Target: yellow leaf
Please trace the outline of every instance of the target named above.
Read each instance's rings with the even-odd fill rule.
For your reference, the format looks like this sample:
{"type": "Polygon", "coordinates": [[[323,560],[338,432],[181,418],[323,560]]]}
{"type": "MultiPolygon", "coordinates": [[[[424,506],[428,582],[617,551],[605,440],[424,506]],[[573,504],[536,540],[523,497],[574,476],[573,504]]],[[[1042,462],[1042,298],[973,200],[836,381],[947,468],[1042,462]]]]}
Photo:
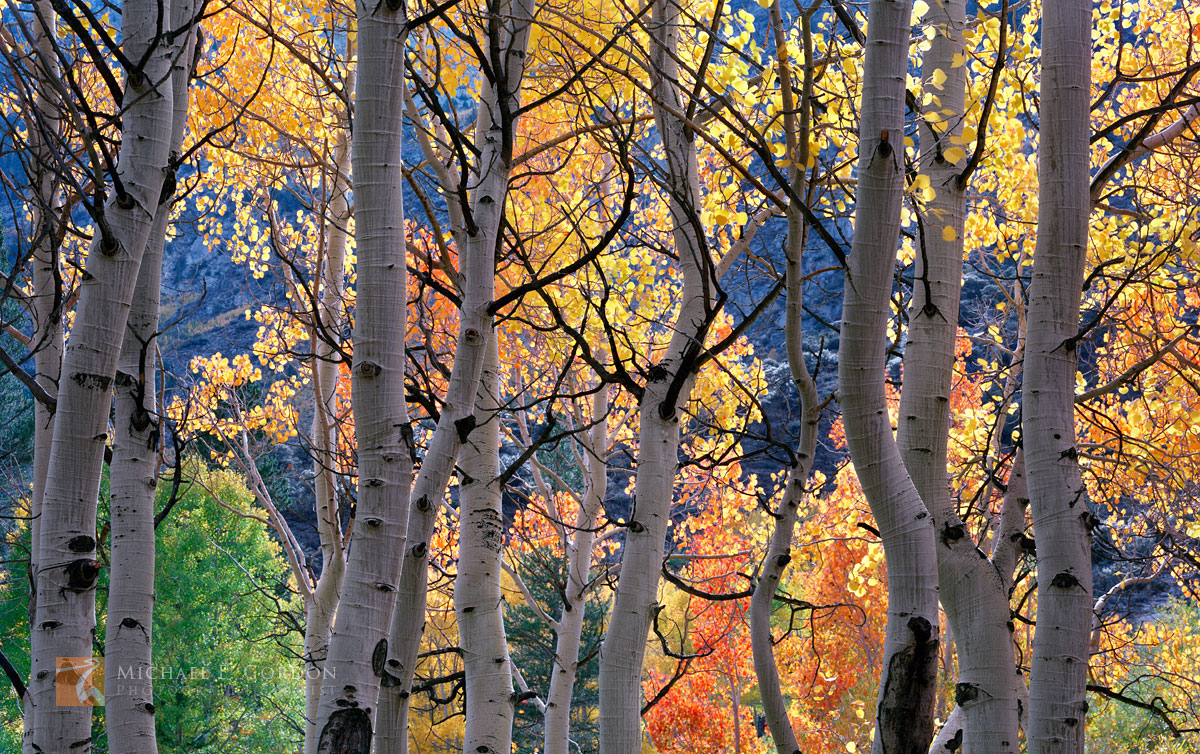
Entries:
{"type": "Polygon", "coordinates": [[[951,242],[955,240],[957,236],[955,229],[951,226],[945,226],[942,231],[942,236],[943,240],[947,242],[951,242]]]}
{"type": "Polygon", "coordinates": [[[944,84],[948,77],[945,71],[939,68],[935,70],[931,78],[930,85],[939,90],[943,89],[944,84]]]}
{"type": "Polygon", "coordinates": [[[846,743],[845,749],[852,754],[857,751],[857,745],[852,741],[846,743]]]}
{"type": "Polygon", "coordinates": [[[953,146],[943,151],[943,158],[950,163],[957,163],[964,159],[966,156],[965,150],[958,146],[953,146]]]}
{"type": "Polygon", "coordinates": [[[915,0],[912,10],[913,16],[915,18],[921,18],[929,9],[929,5],[923,0],[915,0]]]}

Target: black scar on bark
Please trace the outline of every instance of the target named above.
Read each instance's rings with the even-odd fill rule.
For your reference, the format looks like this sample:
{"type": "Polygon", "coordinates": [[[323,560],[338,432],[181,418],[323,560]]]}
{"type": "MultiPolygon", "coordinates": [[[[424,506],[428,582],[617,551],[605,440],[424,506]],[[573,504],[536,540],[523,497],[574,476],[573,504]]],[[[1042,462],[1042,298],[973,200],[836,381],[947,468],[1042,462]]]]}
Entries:
{"type": "Polygon", "coordinates": [[[952,738],[946,741],[945,748],[951,752],[957,751],[961,748],[963,735],[963,729],[960,727],[952,738]]]}
{"type": "Polygon", "coordinates": [[[970,683],[957,683],[955,689],[955,696],[956,704],[963,707],[976,700],[982,695],[986,693],[978,685],[970,683]]]}
{"type": "Polygon", "coordinates": [[[1059,588],[1068,589],[1077,586],[1081,586],[1077,578],[1066,570],[1055,575],[1051,581],[1051,585],[1059,588]]]}
{"type": "Polygon", "coordinates": [[[965,536],[965,525],[960,522],[953,525],[946,521],[941,532],[941,539],[946,546],[961,539],[965,536]]]}
{"type": "Polygon", "coordinates": [[[318,742],[317,750],[318,754],[370,754],[372,735],[371,721],[367,712],[360,708],[344,708],[331,713],[328,721],[322,729],[318,742]]]}
{"type": "Polygon", "coordinates": [[[112,386],[113,379],[104,375],[81,373],[76,373],[71,377],[77,384],[86,389],[100,391],[106,391],[112,386]]]}
{"type": "Polygon", "coordinates": [[[398,686],[402,681],[397,677],[388,672],[387,667],[391,663],[394,666],[399,665],[394,660],[389,663],[387,659],[388,649],[388,642],[386,638],[380,640],[377,644],[372,655],[372,669],[374,674],[381,679],[381,686],[387,688],[398,686]]]}
{"type": "Polygon", "coordinates": [[[877,712],[882,751],[886,754],[927,754],[933,737],[933,709],[938,657],[938,639],[934,637],[932,625],[924,617],[914,616],[906,622],[912,639],[889,660],[886,685],[877,712]]]}
{"type": "Polygon", "coordinates": [[[471,432],[476,428],[477,424],[476,417],[472,414],[455,421],[454,425],[461,443],[466,443],[471,432]]]}
{"type": "Polygon", "coordinates": [[[88,591],[95,588],[101,564],[97,561],[89,558],[74,560],[66,565],[67,583],[67,588],[80,592],[88,591]]]}
{"type": "Polygon", "coordinates": [[[90,552],[95,549],[95,539],[86,535],[79,535],[69,540],[67,544],[69,551],[77,553],[90,552]]]}

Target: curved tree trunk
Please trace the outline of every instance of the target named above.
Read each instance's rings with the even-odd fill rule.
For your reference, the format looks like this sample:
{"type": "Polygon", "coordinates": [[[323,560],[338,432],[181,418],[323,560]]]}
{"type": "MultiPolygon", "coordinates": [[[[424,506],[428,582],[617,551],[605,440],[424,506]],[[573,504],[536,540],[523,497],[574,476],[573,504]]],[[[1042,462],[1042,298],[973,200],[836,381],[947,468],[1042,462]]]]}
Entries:
{"type": "Polygon", "coordinates": [[[325,754],[369,754],[374,730],[376,705],[401,559],[394,557],[405,541],[413,467],[413,449],[404,389],[407,271],[403,199],[403,87],[406,28],[405,4],[358,2],[358,65],[352,150],[357,250],[357,294],[351,379],[357,443],[359,485],[354,530],[328,651],[316,717],[317,750],[325,754]]]}
{"type": "Polygon", "coordinates": [[[1088,502],[1078,466],[1074,422],[1076,353],[1080,300],[1088,244],[1091,23],[1091,4],[1085,0],[1050,0],[1043,7],[1040,121],[1038,235],[1029,295],[1023,414],[1023,435],[1037,553],[1038,613],[1031,661],[1029,748],[1030,754],[1079,754],[1084,750],[1087,674],[1092,603],[1092,575],[1088,502]]]}
{"type": "Polygon", "coordinates": [[[663,145],[666,167],[666,183],[675,249],[682,278],[681,304],[672,338],[661,360],[651,370],[641,401],[634,504],[622,551],[620,576],[609,626],[600,651],[600,754],[624,754],[641,751],[643,739],[640,713],[643,697],[641,681],[646,642],[654,616],[678,461],[681,416],[695,381],[695,357],[700,351],[713,316],[717,283],[706,239],[700,234],[698,166],[692,135],[677,114],[684,110],[677,56],[679,20],[683,10],[676,0],[653,0],[650,28],[651,67],[649,74],[654,97],[654,119],[663,145]]]}
{"type": "Polygon", "coordinates": [[[805,58],[805,75],[799,108],[794,101],[780,3],[776,0],[770,10],[775,42],[790,166],[789,173],[793,197],[787,213],[787,236],[784,247],[786,258],[786,305],[785,338],[790,373],[800,399],[801,431],[782,497],[774,512],[774,529],[750,603],[750,632],[753,663],[768,729],[779,754],[799,754],[799,744],[788,714],[775,657],[771,631],[772,606],[783,574],[791,559],[790,551],[799,509],[815,456],[820,409],[816,384],[805,363],[803,351],[803,254],[807,235],[804,215],[795,202],[805,194],[805,170],[809,157],[810,102],[813,84],[811,22],[807,15],[801,16],[805,58]]]}
{"type": "Polygon", "coordinates": [[[947,469],[947,447],[962,277],[965,201],[961,176],[965,160],[949,161],[942,155],[953,146],[952,137],[960,133],[965,104],[966,66],[954,64],[965,55],[962,34],[966,13],[964,0],[948,0],[930,9],[926,21],[937,31],[923,62],[925,91],[936,94],[938,106],[921,117],[919,170],[936,194],[920,207],[920,232],[904,364],[904,375],[897,440],[910,477],[934,520],[941,601],[957,644],[958,676],[955,698],[961,712],[964,750],[978,754],[1015,754],[1018,747],[1018,720],[1014,678],[1017,673],[1011,638],[1008,581],[979,550],[966,524],[960,519],[950,493],[947,469]]]}
{"type": "Polygon", "coordinates": [[[100,566],[96,552],[96,505],[116,367],[139,268],[160,199],[170,156],[173,91],[165,83],[182,40],[156,34],[162,23],[159,13],[170,13],[170,3],[129,0],[122,9],[122,50],[128,60],[147,60],[142,70],[129,72],[122,112],[122,138],[117,170],[121,184],[112,190],[87,260],[70,338],[65,351],[38,537],[37,616],[32,631],[32,692],[37,710],[31,745],[45,752],[90,752],[91,708],[86,706],[58,706],[55,699],[56,681],[70,683],[79,671],[65,668],[88,663],[92,655],[96,582],[100,566]]]}
{"type": "MultiPolygon", "coordinates": [[[[153,754],[157,751],[152,684],[152,640],[155,564],[154,504],[158,473],[161,424],[156,403],[157,342],[162,266],[172,198],[165,190],[156,211],[139,272],[116,374],[113,455],[110,470],[111,508],[111,570],[105,640],[106,672],[111,681],[105,687],[105,711],[109,750],[115,754],[153,754]]],[[[179,54],[172,61],[170,77],[174,110],[171,138],[172,161],[181,153],[187,122],[188,90],[196,33],[189,31],[179,54]]],[[[186,28],[192,21],[192,4],[184,0],[172,4],[171,28],[186,28]]]]}
{"type": "Polygon", "coordinates": [[[939,634],[937,567],[932,519],[908,475],[893,437],[885,393],[886,339],[903,195],[903,117],[911,3],[871,0],[862,94],[855,234],[846,272],[839,358],[839,391],[849,452],[882,537],[888,573],[888,613],[873,754],[926,751],[933,736],[939,634]]]}

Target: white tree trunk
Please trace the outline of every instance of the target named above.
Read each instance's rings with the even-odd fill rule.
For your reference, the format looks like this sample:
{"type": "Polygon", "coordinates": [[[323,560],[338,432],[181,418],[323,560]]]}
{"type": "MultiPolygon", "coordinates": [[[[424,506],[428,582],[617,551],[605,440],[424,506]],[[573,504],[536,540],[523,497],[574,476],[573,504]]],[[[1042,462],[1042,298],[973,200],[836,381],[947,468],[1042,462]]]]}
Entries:
{"type": "MultiPolygon", "coordinates": [[[[31,312],[33,319],[31,343],[34,353],[35,380],[50,397],[57,396],[64,343],[63,320],[63,294],[58,250],[57,229],[62,209],[61,197],[52,168],[55,158],[50,136],[58,131],[60,120],[60,103],[55,88],[61,72],[55,49],[58,43],[56,17],[49,0],[36,0],[34,17],[30,23],[34,38],[37,99],[34,105],[39,122],[28,124],[29,148],[35,167],[29,177],[36,190],[36,198],[32,208],[32,269],[31,312]]],[[[54,409],[35,399],[34,405],[33,478],[29,509],[31,582],[36,581],[39,523],[53,436],[54,409]]],[[[24,697],[24,750],[30,754],[36,707],[30,695],[24,697]]],[[[36,589],[31,589],[28,613],[31,631],[36,622],[36,589]]]]}
{"type": "Polygon", "coordinates": [[[962,33],[966,14],[964,0],[948,0],[930,9],[925,21],[937,31],[923,62],[925,91],[939,98],[921,120],[919,170],[936,194],[919,209],[921,220],[905,357],[897,440],[909,475],[934,520],[940,595],[953,636],[957,639],[958,669],[956,699],[962,720],[964,749],[973,754],[1015,754],[1018,746],[1017,702],[1013,678],[1017,672],[1013,654],[1007,581],[978,547],[965,523],[959,518],[950,491],[947,470],[947,445],[961,286],[966,201],[959,177],[967,161],[950,162],[942,155],[954,145],[950,138],[960,133],[965,101],[967,66],[954,63],[965,54],[962,33]]]}
{"type": "Polygon", "coordinates": [[[461,482],[459,498],[459,557],[454,589],[454,600],[465,675],[465,688],[463,753],[508,754],[512,747],[512,727],[514,711],[513,674],[505,633],[501,583],[504,528],[499,457],[500,412],[498,347],[494,336],[489,343],[475,407],[476,424],[460,453],[461,482]]]}
{"type": "MultiPolygon", "coordinates": [[[[155,562],[154,504],[159,462],[160,422],[156,398],[158,325],[163,255],[171,209],[171,196],[164,195],[157,207],[140,268],[116,372],[113,457],[110,469],[111,509],[111,568],[105,640],[106,673],[111,680],[105,687],[105,715],[109,749],[114,754],[153,754],[157,752],[151,668],[155,562]]],[[[170,146],[173,161],[180,155],[187,123],[188,89],[196,34],[189,30],[171,66],[170,81],[174,111],[170,146]]],[[[192,22],[192,3],[178,0],[171,5],[171,28],[185,28],[192,22]]]]}
{"type": "MultiPolygon", "coordinates": [[[[1002,583],[1006,601],[1013,585],[1015,567],[1020,551],[1019,544],[1024,530],[1027,508],[1029,503],[1023,451],[1018,450],[1012,464],[1002,504],[999,524],[993,538],[992,552],[989,561],[1002,583]]],[[[965,743],[967,722],[963,707],[956,704],[930,746],[930,754],[951,754],[959,749],[968,752],[978,751],[980,746],[987,747],[988,743],[965,743]]],[[[1001,674],[999,681],[1007,680],[1010,689],[1004,692],[1014,700],[1016,723],[1019,729],[1026,729],[1026,713],[1028,706],[1028,692],[1022,674],[1015,672],[1001,674]]],[[[1014,656],[1010,629],[1007,653],[1014,656]]],[[[991,598],[986,592],[978,596],[985,602],[991,598]]],[[[1017,381],[1014,373],[1009,380],[1010,386],[1017,381]]],[[[960,652],[959,664],[964,663],[960,652]]]]}
{"type": "MultiPolygon", "coordinates": [[[[140,72],[129,73],[122,111],[122,138],[117,170],[122,186],[112,188],[88,258],[76,308],[74,325],[64,356],[38,543],[37,616],[32,631],[32,692],[37,711],[31,745],[45,752],[90,752],[91,708],[55,705],[56,658],[92,657],[95,587],[100,565],[96,553],[96,504],[116,367],[138,271],[159,203],[169,158],[173,111],[173,88],[165,85],[181,41],[162,36],[140,72]]],[[[162,23],[159,13],[170,13],[170,4],[132,0],[122,8],[122,49],[127,59],[141,61],[162,23]]]]}
{"type": "MultiPolygon", "coordinates": [[[[335,475],[337,443],[337,403],[338,367],[333,346],[316,332],[312,372],[314,391],[313,443],[314,461],[314,492],[322,561],[322,569],[307,604],[304,642],[306,706],[305,753],[315,754],[318,733],[316,723],[325,661],[345,568],[335,475]]],[[[350,162],[349,125],[346,121],[335,145],[333,157],[332,194],[328,207],[319,312],[325,337],[332,337],[341,330],[348,226],[350,215],[347,197],[350,162]]],[[[347,92],[354,89],[353,73],[347,79],[347,92]]]]}
{"type": "Polygon", "coordinates": [[[379,686],[386,654],[388,624],[394,604],[401,559],[395,556],[405,541],[413,467],[413,448],[404,389],[407,273],[403,197],[403,91],[406,8],[404,3],[357,3],[359,61],[352,146],[357,252],[357,296],[351,377],[358,455],[358,495],[354,530],[328,651],[316,718],[319,752],[326,754],[370,754],[379,686]]]}
{"type": "MultiPolygon", "coordinates": [[[[31,299],[34,324],[31,341],[34,350],[35,380],[51,397],[56,396],[63,346],[62,307],[62,285],[58,257],[57,226],[60,222],[61,198],[52,167],[56,160],[49,136],[57,132],[60,119],[58,98],[53,83],[59,76],[60,67],[56,56],[57,38],[56,17],[48,0],[37,0],[36,17],[29,22],[35,38],[37,82],[37,98],[34,105],[39,122],[28,124],[29,149],[33,156],[34,168],[29,177],[36,189],[36,200],[31,208],[33,233],[32,246],[32,282],[31,299]]],[[[34,400],[34,456],[31,507],[31,530],[36,537],[37,516],[45,486],[52,437],[54,410],[34,400]]]]}
{"type": "Polygon", "coordinates": [[[784,246],[786,258],[786,305],[785,340],[790,372],[800,399],[801,431],[781,499],[774,512],[774,529],[750,603],[750,634],[753,663],[767,726],[779,754],[797,754],[800,749],[783,694],[772,640],[771,621],[774,598],[791,557],[791,545],[798,513],[815,456],[820,409],[817,388],[803,358],[803,253],[807,235],[804,214],[794,201],[805,194],[805,169],[809,156],[810,99],[812,95],[812,36],[809,16],[802,16],[805,74],[799,108],[794,100],[780,5],[777,0],[770,9],[788,144],[789,176],[793,197],[787,212],[787,235],[784,246]]]}
{"type": "Polygon", "coordinates": [[[1030,754],[1080,754],[1084,748],[1089,632],[1092,604],[1090,514],[1077,460],[1074,423],[1076,353],[1081,289],[1085,269],[1089,214],[1089,114],[1091,42],[1091,3],[1086,0],[1053,0],[1043,5],[1040,119],[1038,236],[1029,296],[1023,411],[1024,444],[1037,552],[1038,613],[1031,661],[1029,748],[1030,754]]]}
{"type": "MultiPolygon", "coordinates": [[[[479,105],[474,140],[479,155],[470,175],[469,193],[472,224],[457,223],[453,233],[458,243],[463,301],[460,311],[454,361],[442,411],[411,493],[408,540],[414,544],[405,548],[394,613],[391,620],[380,719],[379,754],[401,754],[407,751],[410,698],[425,620],[429,550],[439,511],[463,443],[474,429],[475,398],[494,324],[489,308],[495,296],[495,254],[500,242],[499,229],[506,202],[516,120],[504,115],[518,112],[534,0],[517,0],[501,16],[501,34],[491,43],[497,46],[491,58],[506,61],[506,68],[485,90],[479,105]]],[[[458,186],[449,172],[441,174],[443,194],[451,204],[458,201],[458,186]]],[[[425,141],[423,146],[434,163],[440,160],[425,141]]],[[[451,211],[451,217],[462,219],[459,211],[451,211]]]]}
{"type": "Polygon", "coordinates": [[[653,621],[678,461],[680,418],[695,382],[694,357],[702,347],[712,317],[716,287],[714,268],[699,219],[700,195],[696,154],[690,129],[674,114],[684,110],[677,53],[681,8],[676,0],[653,0],[650,26],[651,66],[649,73],[655,101],[654,117],[664,150],[666,169],[666,190],[676,252],[682,274],[681,306],[667,350],[651,371],[641,401],[634,502],[622,550],[620,576],[609,627],[600,651],[600,754],[624,754],[641,751],[643,740],[640,710],[643,700],[641,681],[646,640],[653,621]]]}
{"type": "Polygon", "coordinates": [[[571,706],[578,669],[593,547],[595,540],[595,528],[607,492],[608,448],[607,418],[609,407],[607,387],[601,385],[593,397],[591,418],[594,423],[586,436],[582,456],[585,460],[583,500],[574,523],[573,534],[567,543],[567,578],[564,602],[556,629],[556,643],[544,718],[544,754],[569,754],[571,706]]]}
{"type": "Polygon", "coordinates": [[[903,118],[911,4],[906,1],[871,0],[862,94],[855,233],[846,273],[839,360],[839,393],[849,451],[881,535],[888,571],[888,613],[873,753],[925,751],[932,740],[939,636],[937,567],[932,519],[906,471],[892,433],[885,393],[886,339],[903,193],[903,118]]]}

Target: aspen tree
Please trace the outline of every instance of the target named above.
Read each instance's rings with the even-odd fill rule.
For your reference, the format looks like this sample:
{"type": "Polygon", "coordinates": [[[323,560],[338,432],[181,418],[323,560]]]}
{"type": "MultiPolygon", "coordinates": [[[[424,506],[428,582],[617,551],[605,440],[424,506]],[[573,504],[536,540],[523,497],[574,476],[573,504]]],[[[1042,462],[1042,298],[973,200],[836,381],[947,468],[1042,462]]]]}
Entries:
{"type": "Polygon", "coordinates": [[[358,494],[354,528],[323,674],[316,718],[317,750],[323,754],[368,754],[371,750],[380,680],[387,649],[388,622],[394,606],[400,559],[394,555],[404,542],[408,516],[406,503],[412,486],[413,448],[404,389],[407,270],[403,197],[403,93],[408,19],[405,2],[360,2],[356,5],[358,21],[358,61],[354,126],[351,150],[355,190],[354,208],[357,256],[357,279],[353,361],[351,375],[358,458],[358,494]]]}
{"type": "Polygon", "coordinates": [[[801,14],[804,60],[804,77],[799,105],[795,102],[779,0],[770,6],[770,18],[776,49],[776,67],[780,80],[792,199],[787,211],[787,235],[784,243],[786,300],[785,339],[789,369],[800,398],[801,424],[800,437],[786,477],[784,490],[774,513],[774,527],[750,605],[751,646],[755,671],[767,725],[779,754],[796,754],[800,749],[783,694],[771,632],[772,605],[783,574],[791,559],[791,546],[800,505],[816,453],[818,425],[821,411],[816,384],[804,360],[803,345],[803,252],[807,237],[805,217],[796,202],[806,194],[806,167],[809,163],[810,104],[813,87],[813,50],[810,16],[806,12],[801,14]]]}
{"type": "Polygon", "coordinates": [[[460,453],[459,552],[454,598],[466,682],[465,721],[463,752],[505,754],[512,749],[512,726],[514,713],[513,670],[506,641],[501,583],[504,531],[499,451],[501,411],[498,344],[494,332],[488,346],[476,400],[477,426],[471,431],[460,453]]]}
{"type": "MultiPolygon", "coordinates": [[[[977,546],[971,531],[958,515],[951,495],[947,470],[947,447],[963,267],[966,181],[973,166],[959,143],[965,110],[966,72],[963,32],[967,12],[963,0],[932,4],[924,20],[935,32],[923,60],[923,82],[927,106],[919,122],[920,151],[913,205],[918,217],[917,249],[905,353],[897,441],[907,470],[934,522],[940,596],[958,652],[956,701],[962,711],[963,747],[972,753],[1015,754],[1018,744],[1017,672],[1010,628],[1009,591],[1012,573],[1002,574],[977,546]]],[[[996,55],[1007,54],[1001,46],[996,55]]]]}
{"type": "MultiPolygon", "coordinates": [[[[403,564],[387,647],[378,751],[382,754],[407,751],[410,697],[425,619],[429,549],[439,510],[463,443],[482,422],[474,408],[489,341],[494,338],[494,321],[490,308],[495,296],[495,261],[513,157],[513,145],[534,7],[534,0],[515,0],[491,9],[499,33],[488,35],[489,60],[502,62],[483,84],[474,127],[475,162],[461,168],[466,175],[448,169],[432,140],[418,129],[417,137],[428,162],[435,168],[447,206],[460,260],[459,278],[462,294],[454,361],[442,411],[412,490],[409,514],[408,544],[403,549],[403,564]],[[465,208],[459,197],[468,196],[465,208]]],[[[417,119],[416,104],[409,99],[409,114],[417,119]]]]}
{"type": "MultiPolygon", "coordinates": [[[[160,291],[164,249],[174,193],[163,188],[139,271],[116,372],[113,453],[110,469],[111,511],[110,579],[105,641],[105,661],[113,682],[106,685],[105,716],[109,750],[115,754],[153,754],[157,751],[152,683],[152,638],[155,561],[154,504],[159,462],[160,422],[156,396],[160,291]]],[[[161,85],[171,87],[174,112],[171,125],[169,172],[173,184],[187,124],[188,90],[196,39],[191,1],[177,0],[171,6],[171,28],[184,30],[183,42],[171,62],[170,78],[161,85]]]]}
{"type": "MultiPolygon", "coordinates": [[[[338,366],[333,347],[322,334],[313,333],[314,357],[311,368],[314,396],[314,409],[312,421],[314,489],[322,568],[307,600],[304,644],[306,705],[305,753],[314,754],[317,738],[316,720],[326,656],[345,571],[345,556],[334,472],[336,467],[338,366]]],[[[346,178],[350,169],[349,123],[344,121],[333,150],[332,194],[328,206],[319,300],[320,322],[326,333],[340,330],[350,214],[347,195],[349,188],[346,178]]],[[[353,90],[354,76],[352,67],[348,74],[347,91],[353,90]]]]}
{"type": "Polygon", "coordinates": [[[892,433],[885,393],[887,331],[903,197],[904,115],[911,5],[910,1],[871,0],[860,112],[858,176],[854,236],[845,276],[839,359],[839,392],[848,449],[880,533],[888,569],[888,611],[873,753],[924,751],[932,740],[939,639],[938,590],[933,521],[905,468],[892,433]]]}
{"type": "Polygon", "coordinates": [[[549,689],[546,695],[544,717],[544,754],[569,754],[571,706],[578,671],[592,551],[596,536],[596,522],[603,509],[603,503],[607,490],[607,459],[609,444],[607,426],[609,407],[608,388],[602,384],[592,397],[591,427],[584,436],[582,457],[584,461],[584,490],[570,539],[565,544],[567,559],[567,578],[562,609],[555,625],[556,640],[549,689]]]}
{"type": "Polygon", "coordinates": [[[654,613],[672,500],[680,438],[680,418],[695,382],[696,359],[714,315],[717,286],[715,269],[699,218],[700,195],[697,158],[691,128],[678,114],[685,111],[677,51],[683,10],[678,0],[654,0],[651,4],[649,72],[655,121],[665,156],[665,189],[675,250],[682,278],[681,301],[674,330],[664,355],[651,367],[641,400],[634,500],[621,557],[621,570],[610,622],[600,653],[600,753],[623,754],[641,750],[643,737],[640,713],[642,701],[642,668],[646,643],[654,613]]]}
{"type": "MultiPolygon", "coordinates": [[[[56,395],[63,347],[61,276],[58,249],[58,226],[61,221],[62,201],[53,166],[56,162],[53,140],[61,124],[60,101],[57,89],[60,69],[57,53],[58,38],[56,17],[48,0],[38,0],[29,26],[34,35],[35,99],[32,122],[27,126],[33,170],[29,178],[36,191],[36,198],[30,209],[32,214],[32,281],[31,300],[35,325],[31,343],[34,349],[35,379],[51,398],[56,395]]],[[[45,487],[53,429],[54,410],[40,401],[34,401],[34,462],[30,513],[32,541],[36,541],[41,500],[45,487]]]]}
{"type": "MultiPolygon", "coordinates": [[[[970,684],[956,694],[956,703],[929,748],[933,752],[949,743],[971,741],[971,750],[1007,746],[1005,734],[1026,726],[1029,693],[1023,676],[1017,671],[1012,630],[1005,622],[1002,633],[995,624],[1001,612],[1009,616],[1010,600],[1022,544],[1029,502],[1023,450],[1017,448],[1004,485],[998,523],[992,535],[990,556],[983,558],[980,546],[968,537],[958,538],[941,537],[942,532],[957,536],[959,526],[966,527],[956,515],[939,525],[938,555],[941,584],[946,587],[942,599],[950,618],[951,634],[957,638],[961,632],[964,638],[956,641],[960,683],[970,684]],[[1007,680],[1008,690],[999,685],[1007,680]],[[990,727],[990,735],[980,732],[990,727]]],[[[1005,417],[1020,389],[1025,339],[1025,302],[1023,281],[1015,280],[1009,301],[1018,325],[1009,371],[1001,394],[1006,397],[995,412],[996,422],[988,436],[982,466],[998,465],[1005,417]]],[[[980,498],[989,499],[999,481],[988,480],[980,498]]],[[[901,416],[912,405],[901,395],[901,416]]],[[[902,433],[899,438],[902,446],[913,441],[902,433]]],[[[1016,259],[1018,269],[1023,265],[1024,253],[1016,259]]],[[[937,501],[937,490],[932,490],[930,499],[937,501]]]]}
{"type": "MultiPolygon", "coordinates": [[[[34,352],[34,378],[48,397],[56,398],[64,344],[61,272],[59,260],[59,226],[63,209],[61,194],[55,174],[56,154],[53,142],[62,121],[60,110],[57,18],[48,0],[38,0],[33,4],[34,14],[27,24],[32,36],[34,97],[27,128],[31,166],[28,178],[36,193],[30,207],[32,233],[30,310],[34,323],[30,344],[34,352]]],[[[54,408],[39,400],[34,400],[33,475],[29,509],[31,583],[36,578],[40,513],[52,443],[54,408]]],[[[36,707],[27,693],[23,700],[24,724],[23,749],[30,753],[36,707]]],[[[30,627],[36,623],[36,597],[31,593],[28,611],[30,627]]]]}
{"type": "Polygon", "coordinates": [[[122,57],[128,64],[121,111],[122,141],[109,198],[95,218],[97,226],[80,289],[71,336],[65,349],[37,544],[36,619],[32,629],[32,701],[37,707],[30,745],[45,752],[90,752],[91,707],[56,705],[56,658],[91,658],[95,617],[95,588],[100,566],[96,550],[96,505],[116,368],[141,259],[147,244],[169,163],[174,94],[168,82],[172,63],[186,37],[164,32],[164,20],[170,17],[171,3],[131,0],[122,9],[122,57]]]}
{"type": "Polygon", "coordinates": [[[1029,292],[1023,411],[1023,435],[1034,532],[1037,543],[1038,614],[1031,661],[1028,743],[1031,754],[1080,754],[1084,751],[1087,675],[1092,607],[1092,576],[1090,534],[1093,518],[1078,464],[1075,431],[1076,340],[1090,220],[1089,165],[1091,46],[1091,3],[1084,0],[1053,0],[1042,7],[1042,68],[1039,122],[1039,210],[1036,249],[1029,292]]]}

